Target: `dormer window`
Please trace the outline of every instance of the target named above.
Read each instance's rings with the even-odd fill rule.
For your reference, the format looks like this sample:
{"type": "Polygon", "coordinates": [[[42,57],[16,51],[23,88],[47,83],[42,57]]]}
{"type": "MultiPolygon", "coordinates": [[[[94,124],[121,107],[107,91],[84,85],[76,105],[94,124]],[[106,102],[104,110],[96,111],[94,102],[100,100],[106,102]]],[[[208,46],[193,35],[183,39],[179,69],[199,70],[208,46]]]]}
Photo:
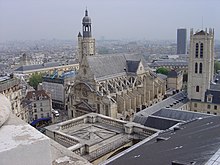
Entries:
{"type": "Polygon", "coordinates": [[[213,97],[210,93],[207,97],[207,102],[212,102],[212,97],[213,97]]]}

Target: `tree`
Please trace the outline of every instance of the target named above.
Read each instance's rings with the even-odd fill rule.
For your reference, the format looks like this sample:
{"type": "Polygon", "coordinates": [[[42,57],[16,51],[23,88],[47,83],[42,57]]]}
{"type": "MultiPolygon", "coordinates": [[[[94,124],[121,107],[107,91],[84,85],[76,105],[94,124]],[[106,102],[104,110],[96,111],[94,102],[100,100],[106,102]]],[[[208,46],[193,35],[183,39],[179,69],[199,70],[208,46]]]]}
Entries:
{"type": "Polygon", "coordinates": [[[157,69],[156,72],[156,73],[165,74],[163,75],[168,75],[169,71],[169,69],[161,67],[157,69]]]}
{"type": "Polygon", "coordinates": [[[214,66],[214,71],[216,74],[219,69],[220,71],[220,62],[219,61],[215,61],[214,66]]]}
{"type": "Polygon", "coordinates": [[[34,73],[29,79],[29,85],[32,86],[36,91],[37,89],[38,84],[42,82],[42,74],[34,73]]]}

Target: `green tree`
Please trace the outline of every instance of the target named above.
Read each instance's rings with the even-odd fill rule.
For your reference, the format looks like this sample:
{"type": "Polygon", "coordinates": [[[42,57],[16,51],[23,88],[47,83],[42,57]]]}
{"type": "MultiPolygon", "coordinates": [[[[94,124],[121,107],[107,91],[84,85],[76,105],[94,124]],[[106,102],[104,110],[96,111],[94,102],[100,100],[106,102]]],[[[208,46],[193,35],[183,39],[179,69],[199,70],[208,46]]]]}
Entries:
{"type": "Polygon", "coordinates": [[[42,74],[34,73],[29,79],[29,85],[32,86],[36,91],[37,89],[38,84],[42,82],[42,74]]]}
{"type": "Polygon", "coordinates": [[[214,65],[214,69],[215,73],[219,70],[220,70],[220,62],[219,61],[215,61],[214,65]]]}
{"type": "Polygon", "coordinates": [[[169,71],[169,69],[161,67],[157,69],[156,72],[156,73],[160,73],[166,75],[168,75],[169,71]]]}

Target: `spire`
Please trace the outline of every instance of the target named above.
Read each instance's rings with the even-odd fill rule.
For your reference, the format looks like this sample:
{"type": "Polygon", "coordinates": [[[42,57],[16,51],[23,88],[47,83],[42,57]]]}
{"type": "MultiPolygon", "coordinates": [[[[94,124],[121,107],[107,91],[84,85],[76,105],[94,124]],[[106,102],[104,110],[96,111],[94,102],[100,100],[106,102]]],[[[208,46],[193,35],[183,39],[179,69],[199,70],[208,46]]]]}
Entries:
{"type": "Polygon", "coordinates": [[[88,12],[87,7],[85,11],[85,16],[88,16],[88,12]]]}
{"type": "Polygon", "coordinates": [[[81,33],[79,31],[78,36],[78,37],[82,37],[81,33]]]}

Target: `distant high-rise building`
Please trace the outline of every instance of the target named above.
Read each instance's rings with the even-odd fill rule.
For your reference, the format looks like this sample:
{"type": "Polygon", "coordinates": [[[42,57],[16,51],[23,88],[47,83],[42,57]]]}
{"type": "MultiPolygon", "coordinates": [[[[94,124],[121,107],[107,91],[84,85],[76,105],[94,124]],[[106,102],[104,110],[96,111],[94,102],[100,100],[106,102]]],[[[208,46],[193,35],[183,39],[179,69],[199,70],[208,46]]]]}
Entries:
{"type": "Polygon", "coordinates": [[[187,29],[177,29],[177,54],[187,54],[187,29]]]}

